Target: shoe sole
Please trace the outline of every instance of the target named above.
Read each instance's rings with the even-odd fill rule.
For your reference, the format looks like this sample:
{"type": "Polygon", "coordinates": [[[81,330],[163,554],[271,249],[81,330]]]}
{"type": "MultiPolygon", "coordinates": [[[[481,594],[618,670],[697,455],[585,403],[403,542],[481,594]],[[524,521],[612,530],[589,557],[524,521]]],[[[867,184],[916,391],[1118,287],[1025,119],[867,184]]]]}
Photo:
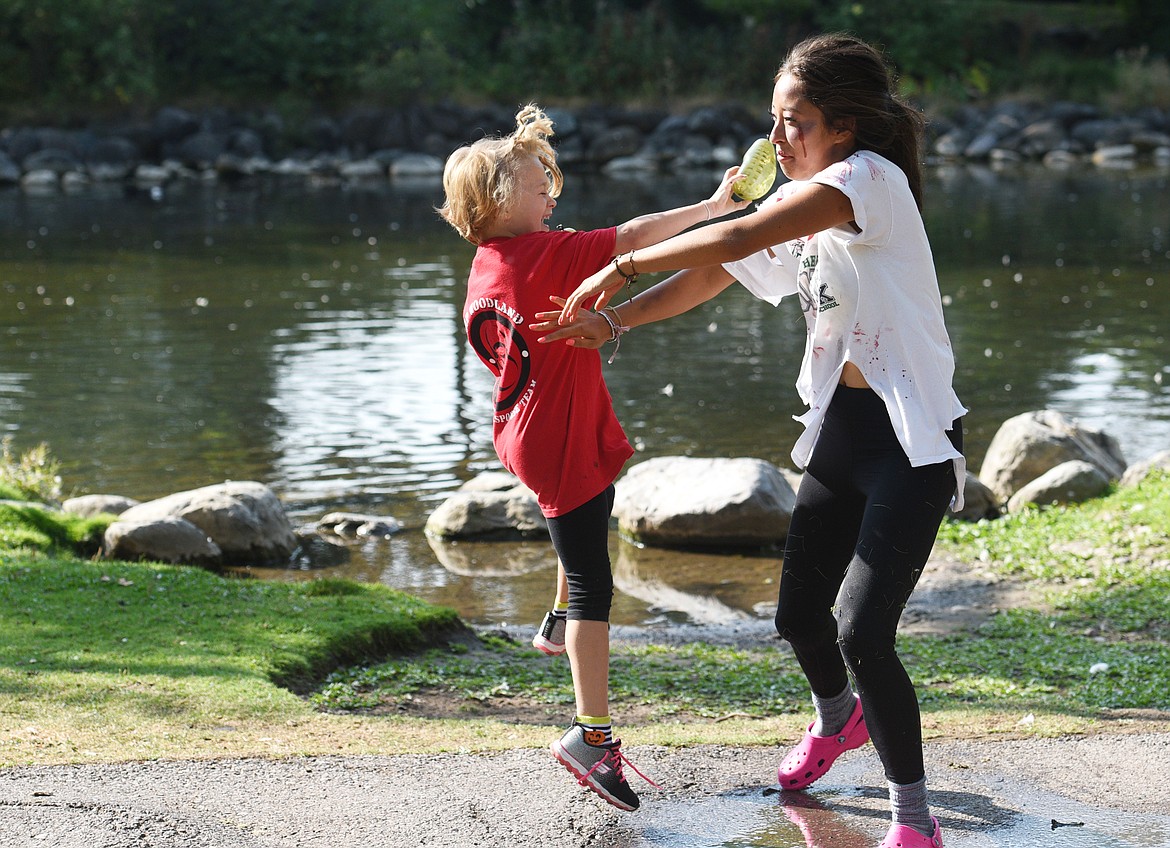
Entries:
{"type": "Polygon", "coordinates": [[[575,776],[580,784],[588,788],[608,803],[624,811],[635,811],[638,806],[632,806],[616,798],[601,786],[593,782],[592,777],[585,777],[589,769],[575,760],[558,740],[550,744],[550,750],[554,758],[575,776]]]}
{"type": "Polygon", "coordinates": [[[566,647],[563,643],[559,644],[548,641],[538,636],[533,639],[532,644],[536,649],[549,656],[558,656],[566,653],[566,647]]]}

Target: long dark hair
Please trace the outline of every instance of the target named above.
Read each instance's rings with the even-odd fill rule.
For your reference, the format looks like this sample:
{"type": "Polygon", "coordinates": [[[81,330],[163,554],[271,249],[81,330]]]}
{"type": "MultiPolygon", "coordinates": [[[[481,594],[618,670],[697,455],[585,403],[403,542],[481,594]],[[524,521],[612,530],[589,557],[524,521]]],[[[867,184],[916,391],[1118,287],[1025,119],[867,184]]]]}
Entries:
{"type": "Polygon", "coordinates": [[[780,67],[775,79],[787,73],[799,80],[803,97],[821,110],[829,127],[852,122],[858,149],[867,149],[888,159],[903,169],[918,207],[922,207],[922,170],[921,151],[925,120],[921,113],[901,100],[896,93],[896,76],[882,54],[868,43],[848,34],[832,33],[812,37],[794,46],[780,67]]]}

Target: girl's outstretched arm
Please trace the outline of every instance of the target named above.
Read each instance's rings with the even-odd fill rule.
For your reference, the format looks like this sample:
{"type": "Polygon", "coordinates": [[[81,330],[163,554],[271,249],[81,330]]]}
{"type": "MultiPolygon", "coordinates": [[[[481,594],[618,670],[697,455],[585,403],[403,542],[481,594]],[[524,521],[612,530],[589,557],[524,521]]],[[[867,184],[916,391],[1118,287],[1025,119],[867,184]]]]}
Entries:
{"type": "MultiPolygon", "coordinates": [[[[733,276],[719,265],[685,270],[675,274],[624,303],[606,308],[609,315],[620,326],[628,329],[679,315],[716,296],[734,282],[733,276]]],[[[586,348],[597,348],[611,340],[613,332],[611,323],[597,313],[586,310],[580,311],[570,323],[562,325],[557,322],[562,312],[556,311],[535,313],[536,322],[529,325],[530,329],[547,334],[539,338],[540,344],[564,340],[568,345],[586,348]]],[[[562,307],[565,303],[564,299],[553,297],[552,301],[562,307]]]]}
{"type": "Polygon", "coordinates": [[[733,199],[733,186],[739,170],[738,166],[728,169],[711,197],[699,203],[664,211],[642,215],[617,226],[615,253],[621,253],[642,248],[675,235],[688,228],[725,215],[746,207],[749,202],[733,199]]]}
{"type": "Polygon", "coordinates": [[[684,233],[638,250],[632,264],[627,253],[584,280],[568,299],[561,313],[561,323],[570,323],[584,303],[595,297],[594,309],[603,308],[626,281],[624,275],[711,266],[740,259],[766,248],[837,226],[851,224],[854,214],[850,200],[842,191],[817,183],[809,183],[782,200],[764,205],[751,214],[684,233]]]}

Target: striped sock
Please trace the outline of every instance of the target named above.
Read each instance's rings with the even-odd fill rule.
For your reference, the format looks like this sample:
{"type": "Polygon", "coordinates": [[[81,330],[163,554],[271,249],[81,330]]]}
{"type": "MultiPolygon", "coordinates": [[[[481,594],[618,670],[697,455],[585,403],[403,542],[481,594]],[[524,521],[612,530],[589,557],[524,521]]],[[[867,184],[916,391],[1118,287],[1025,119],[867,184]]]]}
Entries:
{"type": "Polygon", "coordinates": [[[575,720],[578,725],[582,726],[586,733],[593,732],[601,732],[604,736],[604,744],[609,744],[613,742],[613,734],[611,718],[608,715],[599,717],[595,716],[586,716],[578,715],[575,720]]]}

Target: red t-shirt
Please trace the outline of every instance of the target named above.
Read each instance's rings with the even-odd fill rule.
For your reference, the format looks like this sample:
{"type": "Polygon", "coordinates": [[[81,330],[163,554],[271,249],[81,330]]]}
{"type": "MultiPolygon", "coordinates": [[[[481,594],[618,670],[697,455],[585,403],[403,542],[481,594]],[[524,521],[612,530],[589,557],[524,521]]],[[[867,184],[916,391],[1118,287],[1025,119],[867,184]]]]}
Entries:
{"type": "Polygon", "coordinates": [[[587,232],[548,231],[486,241],[478,247],[470,273],[464,320],[471,347],[495,376],[493,442],[502,464],[537,494],[542,514],[553,518],[575,509],[604,491],[616,478],[633,450],[617,419],[602,375],[600,351],[572,347],[564,343],[541,344],[527,326],[538,312],[556,309],[549,295],[568,296],[584,278],[601,269],[612,257],[616,242],[615,227],[587,232]]]}

